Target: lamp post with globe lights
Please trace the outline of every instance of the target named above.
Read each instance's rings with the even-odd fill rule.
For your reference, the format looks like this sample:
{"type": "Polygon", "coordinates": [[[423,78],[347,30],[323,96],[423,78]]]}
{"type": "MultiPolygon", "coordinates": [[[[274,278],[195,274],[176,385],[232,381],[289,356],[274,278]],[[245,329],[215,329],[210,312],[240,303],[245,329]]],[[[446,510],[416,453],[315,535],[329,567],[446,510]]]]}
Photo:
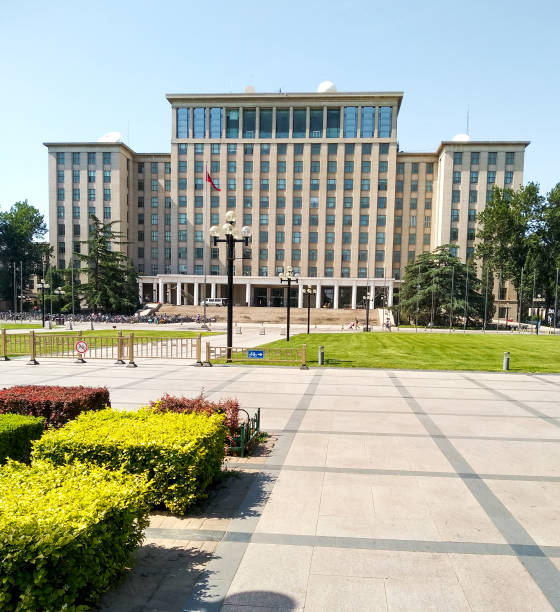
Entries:
{"type": "Polygon", "coordinates": [[[281,283],[286,282],[288,286],[287,297],[287,322],[286,337],[286,341],[290,341],[290,310],[291,302],[290,298],[291,290],[291,286],[292,282],[298,284],[298,277],[293,272],[292,266],[287,266],[286,271],[280,274],[280,279],[281,283]]]}
{"type": "Polygon", "coordinates": [[[228,290],[227,319],[227,336],[226,361],[230,364],[232,360],[233,328],[233,282],[235,251],[235,243],[242,243],[247,247],[251,233],[251,227],[245,226],[240,230],[236,226],[236,214],[232,211],[228,211],[225,216],[225,222],[222,227],[216,226],[210,227],[209,233],[213,241],[214,246],[221,242],[226,243],[226,247],[228,290]]]}

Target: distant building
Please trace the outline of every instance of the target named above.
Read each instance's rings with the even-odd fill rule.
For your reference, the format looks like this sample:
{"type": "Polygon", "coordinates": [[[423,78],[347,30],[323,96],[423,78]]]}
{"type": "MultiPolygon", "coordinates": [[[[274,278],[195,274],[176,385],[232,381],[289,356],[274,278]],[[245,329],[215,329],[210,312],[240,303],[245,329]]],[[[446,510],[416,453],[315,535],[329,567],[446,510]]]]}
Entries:
{"type": "Polygon", "coordinates": [[[224,223],[226,211],[235,210],[238,224],[252,227],[252,240],[248,249],[236,248],[234,304],[283,306],[287,289],[280,284],[279,275],[289,264],[300,276],[300,285],[293,287],[291,299],[294,306],[303,306],[303,286],[308,284],[317,289],[316,305],[336,308],[361,306],[369,285],[373,306],[391,305],[408,261],[447,242],[464,262],[473,252],[477,230],[476,214],[484,208],[494,186],[518,188],[523,182],[524,151],[529,142],[470,141],[465,134],[441,143],[434,153],[413,153],[398,151],[397,118],[402,99],[401,92],[347,92],[325,91],[320,93],[168,94],[172,112],[171,153],[136,153],[120,142],[46,143],[49,153],[50,234],[59,267],[70,264],[72,251],[78,251],[88,232],[88,215],[92,213],[106,221],[118,220],[116,227],[128,237],[127,250],[141,276],[140,293],[142,300],[197,305],[203,298],[205,269],[209,297],[226,296],[225,249],[211,247],[207,228],[224,223]],[[205,177],[206,167],[220,191],[209,190],[205,177]]]}

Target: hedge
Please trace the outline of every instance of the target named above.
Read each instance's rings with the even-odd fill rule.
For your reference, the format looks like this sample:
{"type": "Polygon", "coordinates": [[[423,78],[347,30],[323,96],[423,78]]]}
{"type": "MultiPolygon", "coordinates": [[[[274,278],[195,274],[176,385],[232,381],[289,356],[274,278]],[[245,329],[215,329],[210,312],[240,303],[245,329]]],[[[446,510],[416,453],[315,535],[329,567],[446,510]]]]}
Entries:
{"type": "Polygon", "coordinates": [[[79,464],[56,466],[49,462],[36,461],[30,466],[11,461],[0,467],[0,611],[12,611],[83,610],[114,582],[116,578],[129,564],[131,552],[141,543],[148,520],[148,484],[142,476],[114,472],[98,467],[79,464]]]}
{"type": "Polygon", "coordinates": [[[78,386],[73,387],[53,386],[31,386],[16,386],[0,390],[0,413],[13,413],[34,416],[40,416],[45,418],[47,426],[59,427],[83,412],[93,410],[101,410],[110,405],[109,391],[104,387],[97,388],[78,386]]]}
{"type": "Polygon", "coordinates": [[[228,441],[232,440],[233,436],[237,435],[239,430],[239,403],[237,399],[229,398],[215,402],[209,401],[202,394],[196,398],[191,398],[172,396],[165,394],[162,398],[150,404],[151,409],[161,412],[169,412],[186,413],[205,414],[209,415],[216,414],[224,414],[224,423],[228,431],[228,441]]]}
{"type": "Polygon", "coordinates": [[[223,459],[226,432],[221,414],[210,416],[190,414],[158,413],[148,409],[142,409],[137,412],[122,412],[109,409],[104,411],[84,413],[59,430],[49,430],[34,446],[33,457],[48,459],[58,464],[75,460],[95,463],[116,470],[121,469],[130,473],[145,473],[151,482],[154,505],[165,505],[171,512],[184,513],[189,506],[204,497],[209,486],[220,471],[223,459]]]}
{"type": "Polygon", "coordinates": [[[30,441],[40,438],[43,433],[44,425],[44,418],[40,417],[33,417],[14,414],[0,414],[0,464],[5,462],[7,458],[22,462],[29,463],[32,445],[30,441]]]}

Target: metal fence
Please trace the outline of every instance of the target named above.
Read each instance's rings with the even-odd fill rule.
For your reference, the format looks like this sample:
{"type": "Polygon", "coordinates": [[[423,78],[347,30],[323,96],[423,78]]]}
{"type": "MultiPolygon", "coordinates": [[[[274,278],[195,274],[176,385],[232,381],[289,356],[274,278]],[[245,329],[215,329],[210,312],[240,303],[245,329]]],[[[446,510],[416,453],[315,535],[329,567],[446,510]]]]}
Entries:
{"type": "MultiPolygon", "coordinates": [[[[258,364],[258,363],[300,365],[301,369],[307,369],[306,356],[306,345],[304,344],[298,347],[266,347],[259,349],[231,347],[231,358],[233,363],[240,362],[244,362],[258,364]]],[[[204,363],[207,365],[212,365],[212,361],[226,359],[228,348],[220,346],[212,346],[208,342],[206,345],[206,359],[204,363]]]]}
{"type": "Polygon", "coordinates": [[[136,366],[136,359],[195,359],[201,364],[202,343],[201,335],[194,337],[156,337],[136,335],[132,332],[124,337],[120,331],[116,336],[99,336],[91,335],[83,336],[81,331],[71,334],[36,334],[33,330],[27,334],[15,333],[9,334],[3,328],[0,338],[0,360],[8,360],[10,356],[22,356],[29,355],[29,364],[39,364],[37,358],[74,358],[81,362],[91,359],[112,359],[121,364],[127,362],[131,366],[136,366]],[[86,350],[80,352],[77,350],[79,342],[85,342],[87,346],[86,350]]]}

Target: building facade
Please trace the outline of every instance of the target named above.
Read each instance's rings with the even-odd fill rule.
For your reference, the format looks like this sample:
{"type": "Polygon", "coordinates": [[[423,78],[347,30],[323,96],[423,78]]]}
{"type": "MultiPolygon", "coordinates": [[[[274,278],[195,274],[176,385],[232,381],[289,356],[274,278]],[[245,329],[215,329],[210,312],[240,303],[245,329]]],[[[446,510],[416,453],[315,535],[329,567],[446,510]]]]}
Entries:
{"type": "MultiPolygon", "coordinates": [[[[227,211],[235,210],[238,226],[250,226],[253,234],[248,248],[237,247],[234,286],[234,304],[283,306],[288,296],[278,277],[288,265],[301,277],[290,298],[294,306],[304,306],[302,286],[311,285],[317,290],[314,307],[355,308],[362,305],[369,290],[372,307],[392,304],[407,263],[421,253],[447,243],[464,262],[472,253],[476,239],[476,216],[486,204],[494,186],[518,188],[523,182],[524,151],[529,142],[476,142],[463,135],[442,143],[434,153],[411,153],[398,150],[397,120],[402,98],[401,92],[324,93],[167,94],[172,113],[171,153],[136,153],[122,143],[46,143],[49,153],[50,237],[60,267],[72,263],[72,253],[84,248],[90,213],[111,222],[128,238],[126,249],[140,275],[140,300],[179,304],[199,304],[203,297],[226,296],[225,249],[212,246],[208,230],[211,225],[223,225],[227,211]],[[213,190],[205,179],[206,168],[219,191],[213,190]]],[[[499,293],[507,303],[508,291],[499,293]]]]}

